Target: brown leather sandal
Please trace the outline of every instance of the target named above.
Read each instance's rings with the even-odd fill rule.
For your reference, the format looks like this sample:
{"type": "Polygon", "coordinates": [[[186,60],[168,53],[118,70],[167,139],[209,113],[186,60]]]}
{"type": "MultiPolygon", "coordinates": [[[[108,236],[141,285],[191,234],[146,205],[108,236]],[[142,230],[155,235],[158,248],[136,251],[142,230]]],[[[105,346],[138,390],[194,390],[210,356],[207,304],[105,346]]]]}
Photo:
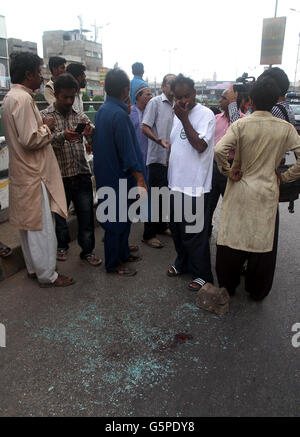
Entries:
{"type": "Polygon", "coordinates": [[[134,252],[140,251],[139,250],[139,246],[135,245],[129,245],[129,251],[133,253],[134,252]]]}
{"type": "Polygon", "coordinates": [[[129,277],[134,276],[138,273],[137,272],[136,270],[133,270],[123,266],[120,266],[116,268],[116,270],[109,272],[106,273],[116,273],[121,276],[125,276],[129,277]]]}
{"type": "Polygon", "coordinates": [[[64,275],[60,274],[58,274],[58,276],[55,282],[51,283],[39,283],[39,286],[42,288],[63,287],[66,287],[75,284],[75,280],[71,277],[68,277],[64,275]]]}
{"type": "Polygon", "coordinates": [[[84,260],[89,264],[93,266],[100,266],[102,264],[102,260],[93,253],[87,255],[82,259],[84,260]]]}

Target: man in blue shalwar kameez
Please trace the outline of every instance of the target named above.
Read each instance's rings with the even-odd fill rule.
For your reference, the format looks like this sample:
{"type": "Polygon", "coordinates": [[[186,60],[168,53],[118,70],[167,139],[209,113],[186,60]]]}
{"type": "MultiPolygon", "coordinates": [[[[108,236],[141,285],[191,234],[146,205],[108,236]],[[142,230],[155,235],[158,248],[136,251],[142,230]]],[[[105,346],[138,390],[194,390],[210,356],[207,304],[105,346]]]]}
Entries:
{"type": "Polygon", "coordinates": [[[97,190],[102,187],[112,187],[116,196],[116,220],[102,221],[101,225],[105,231],[104,243],[105,247],[105,266],[108,273],[116,272],[121,275],[130,276],[136,275],[136,270],[131,270],[123,266],[122,263],[135,260],[135,256],[130,254],[128,240],[130,232],[131,223],[128,218],[120,220],[119,215],[119,199],[129,207],[129,201],[127,201],[127,195],[130,189],[136,186],[147,190],[145,170],[141,151],[134,128],[128,114],[128,107],[125,102],[129,100],[130,81],[125,72],[119,69],[113,69],[108,72],[105,81],[105,89],[107,96],[105,103],[99,109],[95,117],[94,151],[94,171],[96,180],[97,190]],[[127,192],[120,194],[119,189],[119,183],[120,179],[127,180],[127,192]]]}

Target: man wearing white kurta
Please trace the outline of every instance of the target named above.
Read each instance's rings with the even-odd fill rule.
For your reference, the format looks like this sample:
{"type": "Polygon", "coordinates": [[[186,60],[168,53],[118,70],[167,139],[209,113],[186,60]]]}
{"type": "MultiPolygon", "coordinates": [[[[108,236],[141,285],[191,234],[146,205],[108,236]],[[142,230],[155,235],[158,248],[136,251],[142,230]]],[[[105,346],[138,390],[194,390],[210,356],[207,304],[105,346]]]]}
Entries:
{"type": "Polygon", "coordinates": [[[179,74],[174,82],[173,87],[176,103],[174,107],[175,116],[170,139],[171,143],[171,149],[168,175],[169,189],[183,194],[181,208],[183,219],[180,223],[174,220],[174,204],[171,197],[171,217],[170,226],[177,254],[174,265],[168,271],[168,276],[174,276],[186,272],[192,276],[192,280],[188,286],[190,290],[197,291],[206,283],[213,283],[213,278],[211,270],[210,251],[208,235],[209,223],[210,194],[213,168],[215,120],[213,112],[209,109],[195,102],[196,91],[192,80],[179,74]],[[186,227],[190,225],[184,217],[186,211],[184,202],[184,198],[189,198],[193,208],[193,214],[204,214],[204,226],[202,231],[187,232],[186,227]],[[199,196],[204,196],[204,211],[197,211],[197,200],[199,196]]]}
{"type": "Polygon", "coordinates": [[[270,112],[277,100],[280,92],[274,81],[266,78],[262,80],[258,80],[251,91],[253,114],[237,121],[230,126],[225,135],[215,146],[215,158],[222,173],[228,177],[227,185],[222,205],[217,245],[216,270],[220,287],[226,287],[230,295],[234,295],[236,287],[240,284],[240,273],[245,260],[249,260],[245,280],[245,288],[254,300],[261,300],[268,295],[272,287],[276,261],[279,222],[278,213],[279,185],[276,170],[285,152],[291,150],[296,154],[297,160],[296,164],[280,176],[281,182],[290,182],[300,177],[300,139],[294,127],[289,123],[280,119],[273,117],[270,112]],[[228,152],[233,146],[236,150],[232,169],[228,163],[228,152]]]}

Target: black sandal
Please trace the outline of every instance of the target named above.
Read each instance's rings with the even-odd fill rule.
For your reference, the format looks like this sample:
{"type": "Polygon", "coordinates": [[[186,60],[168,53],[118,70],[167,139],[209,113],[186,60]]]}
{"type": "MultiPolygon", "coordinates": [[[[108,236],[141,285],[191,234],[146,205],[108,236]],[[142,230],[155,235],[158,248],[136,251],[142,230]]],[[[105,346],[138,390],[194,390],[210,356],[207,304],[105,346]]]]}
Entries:
{"type": "Polygon", "coordinates": [[[198,279],[194,279],[188,284],[187,288],[192,291],[199,291],[206,283],[206,281],[200,278],[196,278],[198,279]],[[197,287],[194,287],[190,284],[197,284],[197,287]]]}
{"type": "Polygon", "coordinates": [[[171,266],[169,270],[167,271],[167,275],[170,277],[175,277],[181,275],[181,272],[176,269],[175,266],[171,266]],[[172,269],[172,273],[171,271],[172,269]]]}
{"type": "Polygon", "coordinates": [[[142,258],[141,257],[136,255],[130,254],[130,255],[126,261],[123,262],[133,262],[140,261],[142,258]]]}
{"type": "Polygon", "coordinates": [[[12,249],[10,247],[3,245],[0,248],[0,256],[1,258],[5,258],[11,255],[12,253],[12,249]]]}

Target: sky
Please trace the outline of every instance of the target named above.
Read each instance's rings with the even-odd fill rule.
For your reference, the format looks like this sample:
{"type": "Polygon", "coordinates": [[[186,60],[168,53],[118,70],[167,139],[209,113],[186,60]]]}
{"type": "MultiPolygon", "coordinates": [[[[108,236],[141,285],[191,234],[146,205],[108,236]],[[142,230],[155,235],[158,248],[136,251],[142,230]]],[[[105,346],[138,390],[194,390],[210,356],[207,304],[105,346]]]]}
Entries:
{"type": "MultiPolygon", "coordinates": [[[[13,2],[1,2],[0,15],[6,16],[7,36],[37,42],[39,55],[42,56],[42,33],[47,30],[71,30],[79,27],[78,15],[82,15],[84,28],[93,30],[92,23],[101,26],[99,41],[103,43],[104,66],[111,68],[116,63],[131,76],[131,65],[136,61],[144,63],[145,78],[151,81],[160,81],[165,74],[171,72],[175,74],[182,73],[191,77],[195,80],[212,79],[215,71],[219,80],[234,80],[245,72],[256,77],[262,72],[264,67],[260,65],[260,56],[263,19],[274,17],[276,0],[154,0],[150,1],[132,0],[88,0],[84,2],[80,0],[52,0],[48,3],[30,0],[22,1],[17,0],[13,2]]],[[[294,81],[300,32],[300,0],[278,0],[277,16],[287,16],[287,22],[282,64],[281,66],[287,73],[292,83],[294,81]],[[289,9],[293,8],[299,11],[295,13],[289,9]]],[[[300,80],[300,67],[298,63],[297,81],[300,80]]]]}

